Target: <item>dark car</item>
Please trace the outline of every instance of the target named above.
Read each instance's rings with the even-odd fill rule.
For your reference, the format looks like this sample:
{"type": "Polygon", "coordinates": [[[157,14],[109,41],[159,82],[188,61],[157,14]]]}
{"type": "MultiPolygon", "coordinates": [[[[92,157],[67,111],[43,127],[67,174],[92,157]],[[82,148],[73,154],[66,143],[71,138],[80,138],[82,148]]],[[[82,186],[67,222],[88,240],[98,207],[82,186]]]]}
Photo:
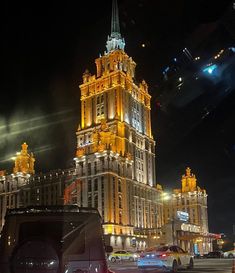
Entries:
{"type": "Polygon", "coordinates": [[[196,259],[200,259],[204,258],[204,255],[203,255],[199,253],[195,254],[194,255],[195,260],[196,259]]]}
{"type": "Polygon", "coordinates": [[[83,272],[98,273],[108,273],[102,229],[101,220],[98,210],[89,208],[80,208],[74,205],[62,206],[32,207],[29,208],[8,210],[5,219],[5,223],[0,240],[0,273],[79,273],[83,272]]]}
{"type": "Polygon", "coordinates": [[[212,251],[214,252],[209,252],[209,253],[204,255],[205,258],[223,258],[223,252],[221,251],[212,251]]]}

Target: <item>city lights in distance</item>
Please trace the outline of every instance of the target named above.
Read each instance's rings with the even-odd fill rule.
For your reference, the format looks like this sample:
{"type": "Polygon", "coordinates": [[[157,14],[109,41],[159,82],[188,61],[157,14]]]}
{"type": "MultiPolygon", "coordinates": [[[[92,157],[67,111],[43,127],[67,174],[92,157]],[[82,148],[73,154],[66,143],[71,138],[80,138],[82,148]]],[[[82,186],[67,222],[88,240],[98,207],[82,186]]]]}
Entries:
{"type": "Polygon", "coordinates": [[[218,65],[214,64],[212,65],[211,65],[203,69],[203,72],[210,74],[210,75],[213,74],[213,73],[217,67],[217,66],[218,65]]]}

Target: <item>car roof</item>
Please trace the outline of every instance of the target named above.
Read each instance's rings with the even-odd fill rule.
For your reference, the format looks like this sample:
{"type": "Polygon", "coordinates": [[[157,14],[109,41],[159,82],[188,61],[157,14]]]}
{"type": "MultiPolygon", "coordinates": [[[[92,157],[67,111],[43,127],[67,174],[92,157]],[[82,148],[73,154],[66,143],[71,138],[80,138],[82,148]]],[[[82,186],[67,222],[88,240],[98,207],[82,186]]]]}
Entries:
{"type": "Polygon", "coordinates": [[[90,213],[99,215],[99,213],[97,209],[88,207],[80,207],[76,205],[52,205],[48,206],[29,206],[25,208],[8,209],[6,213],[6,216],[20,215],[37,214],[42,214],[48,213],[52,214],[63,213],[70,213],[74,212],[79,213],[90,213]]]}

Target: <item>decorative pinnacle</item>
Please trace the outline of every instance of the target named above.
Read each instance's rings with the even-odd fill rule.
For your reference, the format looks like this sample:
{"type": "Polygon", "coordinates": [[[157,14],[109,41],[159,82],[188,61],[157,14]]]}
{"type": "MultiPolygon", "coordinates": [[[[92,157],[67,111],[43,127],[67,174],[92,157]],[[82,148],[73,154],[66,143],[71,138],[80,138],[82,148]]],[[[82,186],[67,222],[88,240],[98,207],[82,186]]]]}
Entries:
{"type": "Polygon", "coordinates": [[[191,171],[190,167],[187,167],[186,170],[186,176],[191,176],[191,171]]]}
{"type": "Polygon", "coordinates": [[[112,5],[112,12],[111,29],[111,37],[113,33],[117,35],[117,33],[120,34],[120,30],[119,19],[118,9],[117,0],[113,0],[112,5]]]}

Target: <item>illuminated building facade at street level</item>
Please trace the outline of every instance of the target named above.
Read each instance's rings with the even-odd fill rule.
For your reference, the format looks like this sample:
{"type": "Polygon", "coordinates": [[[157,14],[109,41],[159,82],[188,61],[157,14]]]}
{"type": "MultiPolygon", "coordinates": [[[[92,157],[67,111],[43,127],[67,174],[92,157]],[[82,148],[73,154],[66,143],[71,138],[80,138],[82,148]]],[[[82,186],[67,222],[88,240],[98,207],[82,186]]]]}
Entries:
{"type": "Polygon", "coordinates": [[[17,208],[30,206],[53,205],[63,205],[64,201],[64,190],[66,185],[72,182],[76,179],[74,175],[74,168],[62,170],[55,170],[48,173],[39,174],[35,174],[34,165],[35,159],[32,154],[29,154],[27,150],[28,147],[26,143],[22,143],[22,152],[16,154],[14,159],[15,165],[11,174],[7,174],[6,171],[0,171],[0,231],[4,223],[4,219],[7,208],[17,208]]]}
{"type": "MultiPolygon", "coordinates": [[[[156,185],[155,162],[155,142],[151,133],[150,102],[151,97],[148,92],[148,84],[143,80],[138,86],[135,81],[135,71],[136,63],[124,51],[125,43],[120,34],[117,5],[114,0],[113,6],[111,34],[108,38],[106,46],[107,50],[104,54],[95,60],[96,66],[96,75],[91,75],[87,70],[83,75],[83,82],[80,86],[81,92],[81,123],[77,131],[76,173],[81,182],[77,201],[78,205],[97,207],[102,215],[104,231],[107,240],[115,249],[130,249],[132,245],[132,238],[143,235],[145,239],[149,231],[161,227],[163,219],[161,197],[162,189],[160,185],[156,185]],[[137,229],[140,234],[136,234],[137,229]]],[[[142,244],[135,246],[142,249],[147,245],[144,238],[142,244]]]]}
{"type": "Polygon", "coordinates": [[[170,226],[173,231],[172,237],[175,243],[179,244],[185,249],[190,250],[195,253],[206,253],[212,250],[212,245],[211,241],[213,237],[208,230],[207,200],[207,195],[206,190],[200,188],[197,184],[197,180],[195,175],[191,173],[191,169],[187,166],[186,172],[182,177],[181,181],[182,185],[181,189],[174,189],[172,194],[165,196],[164,205],[164,224],[170,226]],[[179,211],[183,216],[185,212],[188,217],[185,223],[179,219],[179,211]]]}
{"type": "Polygon", "coordinates": [[[28,152],[28,145],[24,142],[21,147],[22,147],[21,152],[17,152],[15,159],[14,157],[15,163],[15,167],[14,165],[13,171],[11,175],[7,175],[5,171],[0,171],[0,230],[4,223],[4,219],[7,208],[15,208],[26,205],[30,200],[29,195],[27,190],[22,195],[22,188],[26,187],[29,183],[29,179],[32,174],[33,176],[35,172],[34,169],[34,165],[35,159],[32,153],[30,155],[28,152]]]}
{"type": "MultiPolygon", "coordinates": [[[[90,179],[88,182],[87,189],[91,186],[91,195],[88,191],[87,197],[83,188],[87,188],[82,179],[78,179],[75,169],[57,170],[42,174],[34,174],[34,169],[29,165],[30,161],[35,161],[34,157],[30,156],[27,151],[27,147],[24,142],[21,153],[17,153],[12,173],[7,175],[5,171],[0,171],[0,229],[4,223],[4,218],[7,208],[15,208],[31,206],[52,205],[62,205],[64,202],[64,196],[65,188],[75,182],[77,189],[71,193],[71,203],[75,203],[81,206],[90,206],[97,207],[104,218],[104,220],[109,218],[103,216],[110,211],[109,204],[104,203],[110,200],[108,197],[111,191],[112,200],[110,205],[112,210],[116,211],[112,215],[117,216],[112,221],[104,225],[104,230],[117,235],[109,238],[117,248],[136,246],[144,248],[146,246],[146,242],[151,243],[147,238],[147,234],[151,233],[155,235],[157,231],[156,226],[160,228],[163,221],[163,209],[160,197],[162,193],[162,189],[160,184],[153,188],[147,185],[139,185],[137,181],[133,181],[133,185],[128,178],[122,185],[118,176],[117,180],[112,179],[111,187],[105,185],[105,179],[110,171],[106,166],[99,164],[96,171],[99,176],[93,175],[94,181],[93,186],[90,179]],[[120,210],[123,214],[123,222],[119,223],[120,215],[115,214],[120,210]],[[121,244],[124,236],[126,240],[124,246],[121,244]],[[104,197],[103,201],[99,199],[97,201],[96,196],[100,197],[104,197]],[[94,199],[89,200],[92,193],[94,199]],[[115,188],[115,193],[112,188],[113,184],[115,188]],[[131,218],[127,219],[126,213],[131,218]],[[132,236],[128,238],[127,234],[132,236]],[[107,209],[103,205],[106,204],[107,209]]],[[[113,173],[118,172],[114,167],[113,173]]],[[[115,177],[113,174],[109,177],[115,177]]]]}

